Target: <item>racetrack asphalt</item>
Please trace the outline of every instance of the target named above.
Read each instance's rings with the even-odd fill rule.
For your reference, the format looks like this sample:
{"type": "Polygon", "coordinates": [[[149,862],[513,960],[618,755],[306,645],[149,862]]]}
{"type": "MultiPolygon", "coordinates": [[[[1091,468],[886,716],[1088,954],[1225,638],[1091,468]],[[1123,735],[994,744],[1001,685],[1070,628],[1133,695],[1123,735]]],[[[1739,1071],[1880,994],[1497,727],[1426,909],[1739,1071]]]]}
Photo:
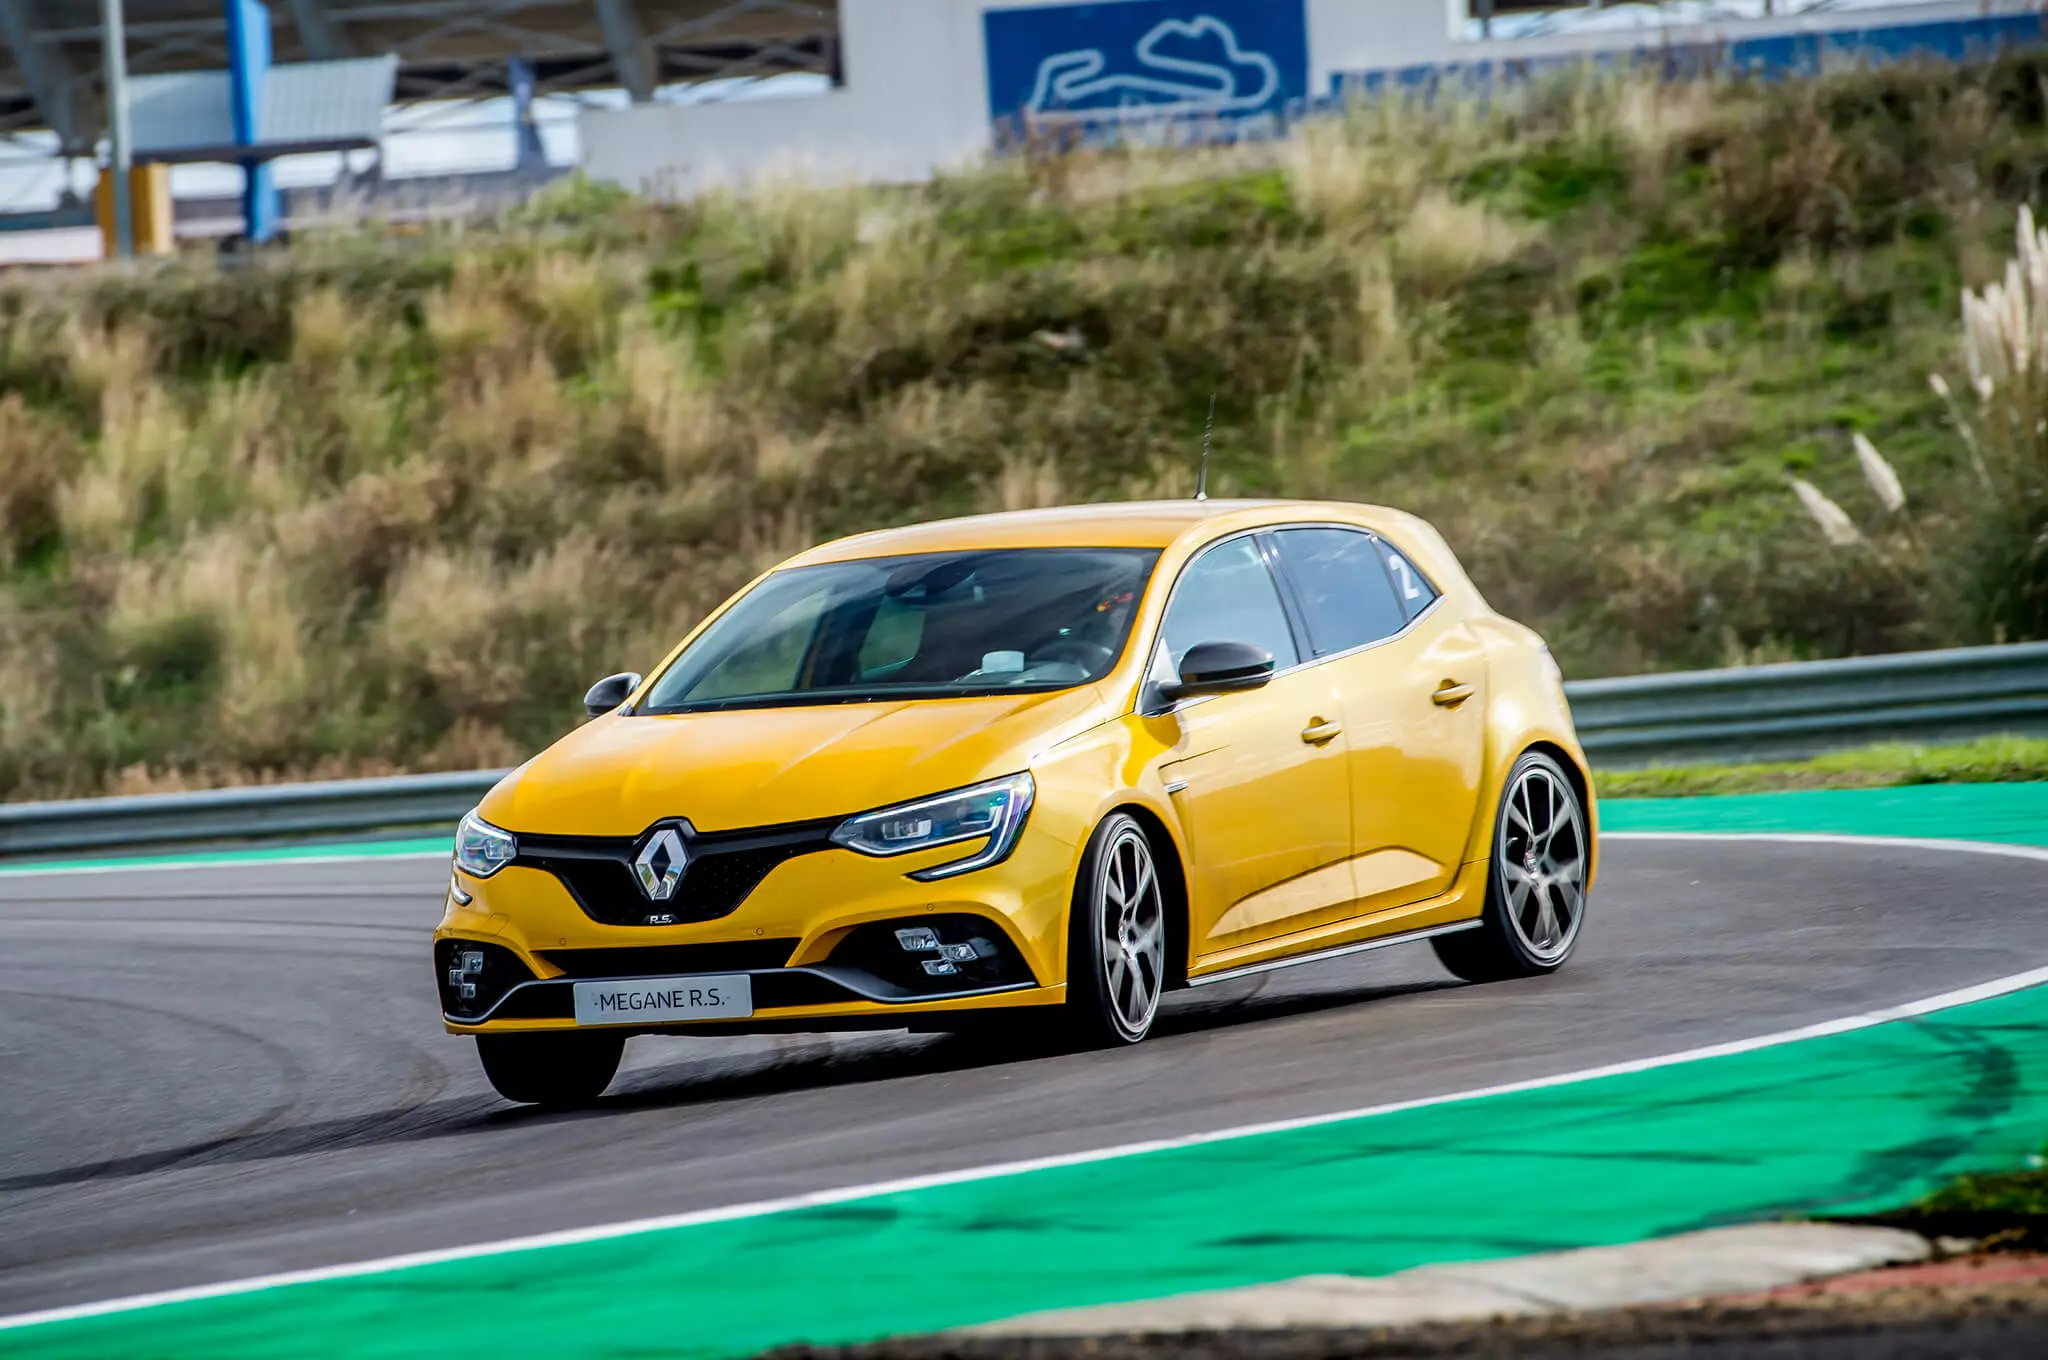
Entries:
{"type": "Polygon", "coordinates": [[[1454,983],[1425,947],[1403,948],[1176,995],[1154,1040],[1131,1052],[991,1061],[970,1040],[894,1035],[633,1041],[615,1091],[594,1111],[553,1115],[512,1108],[488,1092],[468,1041],[440,1033],[426,950],[446,867],[432,859],[235,866],[0,878],[0,940],[9,963],[0,1001],[0,1314],[1192,1133],[1530,1079],[1825,1021],[2048,964],[2037,916],[2048,865],[1894,845],[1612,841],[1580,955],[1556,977],[1475,988],[1454,983]]]}

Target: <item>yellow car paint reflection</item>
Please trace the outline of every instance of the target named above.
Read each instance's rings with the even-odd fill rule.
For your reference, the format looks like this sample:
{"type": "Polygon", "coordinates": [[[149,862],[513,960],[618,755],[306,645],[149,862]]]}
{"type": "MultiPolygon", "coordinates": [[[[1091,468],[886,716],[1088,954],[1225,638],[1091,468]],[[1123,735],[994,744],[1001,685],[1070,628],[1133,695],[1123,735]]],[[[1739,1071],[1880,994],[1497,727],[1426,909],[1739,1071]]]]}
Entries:
{"type": "Polygon", "coordinates": [[[748,977],[751,1013],[646,1024],[675,1031],[953,1024],[997,1012],[1136,1040],[1151,1020],[1080,1015],[1162,990],[1389,940],[1433,938],[1452,969],[1473,977],[1549,971],[1575,941],[1596,866],[1592,786],[1554,664],[1533,632],[1490,611],[1436,531],[1404,512],[1355,504],[1206,501],[1090,506],[968,518],[858,536],[809,550],[756,580],[691,633],[628,697],[507,775],[473,813],[476,850],[455,868],[435,950],[447,1028],[485,1036],[578,1031],[568,991],[594,978],[748,977]],[[649,839],[666,826],[681,865],[649,839]],[[986,846],[1000,862],[956,873],[986,846]],[[986,823],[1016,818],[1006,846],[986,823]]]}

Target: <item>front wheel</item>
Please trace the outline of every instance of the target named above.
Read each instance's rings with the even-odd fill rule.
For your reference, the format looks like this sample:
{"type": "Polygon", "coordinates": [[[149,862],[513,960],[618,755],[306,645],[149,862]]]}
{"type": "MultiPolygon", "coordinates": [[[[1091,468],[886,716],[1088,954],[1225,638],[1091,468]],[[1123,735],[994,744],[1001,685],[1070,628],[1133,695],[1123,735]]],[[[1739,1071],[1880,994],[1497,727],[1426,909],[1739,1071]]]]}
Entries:
{"type": "Polygon", "coordinates": [[[1166,907],[1150,839],[1134,817],[1117,812],[1097,827],[1084,860],[1074,895],[1068,956],[1068,1012],[1074,1039],[1093,1046],[1118,1046],[1140,1042],[1151,1030],[1166,981],[1166,907]]]}
{"type": "Polygon", "coordinates": [[[1575,787],[1559,763],[1545,753],[1525,752],[1510,771],[1497,815],[1484,911],[1479,927],[1433,938],[1437,958],[1456,976],[1475,983],[1547,974],[1561,966],[1572,951],[1584,920],[1590,848],[1586,816],[1575,787]]]}
{"type": "Polygon", "coordinates": [[[571,1032],[482,1034],[477,1037],[478,1054],[487,1077],[500,1095],[513,1102],[557,1107],[587,1104],[601,1095],[613,1079],[621,1061],[626,1036],[617,1032],[571,1032]]]}

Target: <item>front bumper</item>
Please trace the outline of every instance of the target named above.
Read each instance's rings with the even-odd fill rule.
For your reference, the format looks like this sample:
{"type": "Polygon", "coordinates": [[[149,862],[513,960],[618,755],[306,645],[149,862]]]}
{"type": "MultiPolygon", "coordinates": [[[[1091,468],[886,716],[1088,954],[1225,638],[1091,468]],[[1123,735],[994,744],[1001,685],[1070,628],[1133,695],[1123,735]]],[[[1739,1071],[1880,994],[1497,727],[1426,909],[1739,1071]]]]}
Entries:
{"type": "Polygon", "coordinates": [[[1078,848],[1029,826],[1005,862],[956,878],[921,884],[908,874],[960,856],[960,846],[882,860],[834,846],[766,857],[757,883],[734,895],[725,871],[704,881],[724,896],[678,892],[675,910],[626,915],[619,894],[600,901],[588,873],[561,872],[561,843],[538,837],[551,862],[518,861],[483,881],[457,873],[435,941],[435,967],[445,1026],[453,1033],[479,1033],[574,1028],[576,982],[747,974],[752,981],[753,1015],[747,1019],[677,1021],[631,1029],[721,1031],[903,1027],[945,1013],[1058,1003],[1064,999],[1065,914],[1078,848]],[[944,978],[928,975],[921,966],[931,952],[902,949],[894,932],[915,926],[933,930],[945,943],[975,945],[975,957],[944,978]]]}

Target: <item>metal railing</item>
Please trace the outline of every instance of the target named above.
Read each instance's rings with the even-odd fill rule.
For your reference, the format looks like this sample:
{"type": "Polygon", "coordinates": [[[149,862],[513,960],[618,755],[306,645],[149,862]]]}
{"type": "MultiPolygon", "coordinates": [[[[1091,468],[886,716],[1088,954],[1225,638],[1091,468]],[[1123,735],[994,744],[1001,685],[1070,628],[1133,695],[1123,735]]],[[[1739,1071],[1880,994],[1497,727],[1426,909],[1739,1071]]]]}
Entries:
{"type": "Polygon", "coordinates": [[[196,848],[234,842],[449,830],[505,772],[479,771],[248,787],[188,793],[145,795],[0,805],[0,857],[101,852],[122,854],[196,848]]]}
{"type": "MultiPolygon", "coordinates": [[[[1595,765],[1610,768],[1705,760],[1730,763],[1791,758],[1880,741],[1951,741],[2000,732],[2048,734],[2048,642],[1576,682],[1566,685],[1580,736],[1595,765]]],[[[0,805],[0,858],[101,853],[121,855],[252,841],[448,831],[505,772],[495,770],[240,788],[204,792],[0,805]]]]}
{"type": "Polygon", "coordinates": [[[1888,741],[1954,741],[2003,732],[2048,734],[2048,642],[1574,682],[1567,685],[1579,736],[1594,764],[1613,768],[1692,761],[1738,763],[1799,758],[1837,749],[1888,741]]]}

